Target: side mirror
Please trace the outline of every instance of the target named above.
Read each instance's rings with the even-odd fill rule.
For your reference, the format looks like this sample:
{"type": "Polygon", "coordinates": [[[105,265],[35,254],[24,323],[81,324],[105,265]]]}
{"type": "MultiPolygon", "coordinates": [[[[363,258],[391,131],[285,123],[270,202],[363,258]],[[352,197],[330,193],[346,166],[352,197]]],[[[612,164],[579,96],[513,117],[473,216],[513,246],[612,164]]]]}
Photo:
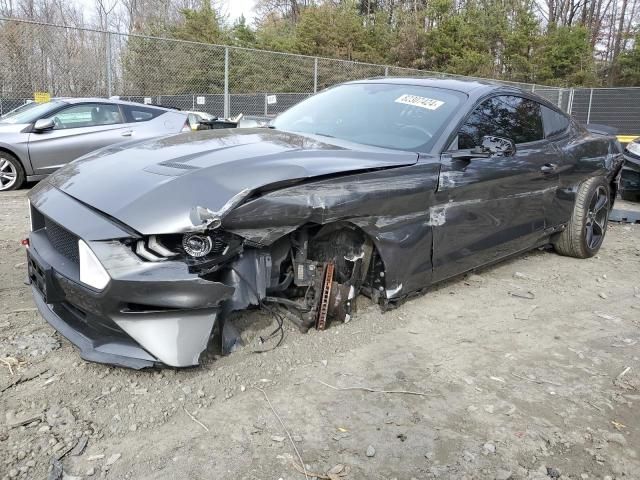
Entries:
{"type": "Polygon", "coordinates": [[[54,128],[54,121],[51,117],[47,119],[40,119],[35,122],[33,129],[36,131],[40,132],[52,129],[54,128]]]}
{"type": "Polygon", "coordinates": [[[482,143],[481,147],[483,151],[487,152],[493,156],[502,156],[506,157],[515,155],[516,151],[516,146],[512,139],[493,136],[484,136],[482,139],[482,143]]]}

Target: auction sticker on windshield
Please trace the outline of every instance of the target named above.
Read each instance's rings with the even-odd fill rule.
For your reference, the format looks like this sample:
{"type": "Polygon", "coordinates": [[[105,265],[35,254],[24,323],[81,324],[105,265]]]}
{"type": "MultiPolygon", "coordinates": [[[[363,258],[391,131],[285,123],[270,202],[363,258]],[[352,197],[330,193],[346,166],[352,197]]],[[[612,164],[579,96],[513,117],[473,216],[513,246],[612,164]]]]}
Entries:
{"type": "Polygon", "coordinates": [[[430,110],[435,110],[442,106],[445,102],[439,100],[413,95],[404,94],[396,99],[395,102],[427,109],[430,110]]]}

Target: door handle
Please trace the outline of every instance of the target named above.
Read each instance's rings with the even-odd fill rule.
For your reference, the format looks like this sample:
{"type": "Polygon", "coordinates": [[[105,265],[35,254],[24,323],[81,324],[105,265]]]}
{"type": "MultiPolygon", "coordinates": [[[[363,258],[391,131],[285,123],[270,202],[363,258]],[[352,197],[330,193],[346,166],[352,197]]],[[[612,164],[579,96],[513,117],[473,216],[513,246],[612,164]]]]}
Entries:
{"type": "Polygon", "coordinates": [[[557,170],[558,166],[557,164],[549,163],[545,163],[540,169],[543,174],[548,174],[553,173],[557,170]]]}
{"type": "Polygon", "coordinates": [[[133,132],[134,131],[130,130],[128,131],[123,132],[122,131],[121,136],[125,137],[129,137],[132,136],[133,132]]]}

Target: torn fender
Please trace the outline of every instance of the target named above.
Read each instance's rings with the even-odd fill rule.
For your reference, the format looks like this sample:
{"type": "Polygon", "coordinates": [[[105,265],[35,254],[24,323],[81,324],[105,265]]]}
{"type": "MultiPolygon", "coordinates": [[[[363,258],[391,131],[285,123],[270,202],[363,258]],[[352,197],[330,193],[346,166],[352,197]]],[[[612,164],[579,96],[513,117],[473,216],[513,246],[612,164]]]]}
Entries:
{"type": "Polygon", "coordinates": [[[271,192],[249,201],[230,212],[223,220],[222,228],[242,236],[253,243],[267,246],[303,225],[311,223],[324,224],[339,221],[346,221],[357,226],[370,236],[385,265],[385,276],[387,288],[395,296],[421,288],[430,283],[432,266],[432,235],[430,206],[433,205],[440,163],[434,156],[422,159],[417,165],[356,174],[297,185],[271,192]]]}
{"type": "Polygon", "coordinates": [[[364,146],[333,139],[323,141],[291,133],[267,129],[230,129],[226,130],[212,130],[165,137],[131,145],[127,150],[115,149],[101,153],[100,158],[94,159],[90,156],[68,165],[51,176],[49,182],[67,194],[145,235],[181,233],[203,229],[215,224],[231,209],[246,199],[249,194],[276,185],[310,180],[322,176],[345,175],[358,171],[391,168],[415,164],[419,155],[415,153],[364,146]]]}

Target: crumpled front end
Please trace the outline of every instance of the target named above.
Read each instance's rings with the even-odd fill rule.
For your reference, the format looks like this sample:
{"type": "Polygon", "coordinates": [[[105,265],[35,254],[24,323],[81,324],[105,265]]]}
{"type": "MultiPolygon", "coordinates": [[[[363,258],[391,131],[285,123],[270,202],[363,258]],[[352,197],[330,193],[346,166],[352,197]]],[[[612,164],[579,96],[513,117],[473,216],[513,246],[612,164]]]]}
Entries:
{"type": "Polygon", "coordinates": [[[216,136],[198,141],[173,137],[126,150],[70,163],[31,192],[33,227],[29,257],[30,277],[39,309],[53,326],[80,348],[83,358],[139,368],[159,363],[174,366],[197,365],[215,327],[221,329],[223,352],[231,352],[240,340],[227,320],[229,314],[255,305],[272,313],[279,326],[264,341],[283,337],[282,320],[286,317],[302,331],[325,328],[332,320],[349,321],[357,307],[356,297],[361,291],[381,303],[423,284],[431,272],[430,258],[417,263],[407,251],[431,252],[432,237],[423,213],[436,187],[439,164],[435,158],[416,166],[418,155],[408,152],[391,152],[375,148],[357,151],[282,132],[258,131],[237,135],[216,136]],[[127,165],[131,173],[112,180],[108,175],[115,163],[127,165]]]}
{"type": "Polygon", "coordinates": [[[161,364],[177,367],[197,365],[201,354],[205,349],[219,313],[221,303],[233,294],[234,289],[220,282],[206,280],[189,269],[188,265],[180,261],[148,262],[138,256],[132,247],[137,241],[136,234],[54,188],[44,186],[33,193],[31,200],[32,231],[29,238],[28,269],[35,302],[43,317],[57,330],[79,348],[82,357],[88,360],[135,368],[141,368],[161,364]],[[92,278],[86,272],[86,246],[107,274],[106,285],[88,285],[92,278]]]}
{"type": "Polygon", "coordinates": [[[624,158],[625,160],[621,174],[621,189],[624,197],[628,199],[640,200],[640,156],[625,152],[624,158]]]}
{"type": "MultiPolygon", "coordinates": [[[[88,360],[136,368],[162,364],[177,367],[197,365],[215,327],[221,327],[223,353],[232,351],[240,339],[225,322],[230,313],[257,305],[271,312],[278,306],[303,333],[313,326],[324,330],[332,320],[349,321],[356,309],[355,297],[361,290],[376,300],[385,294],[384,266],[374,244],[364,231],[353,223],[337,221],[323,225],[312,221],[269,231],[274,237],[257,241],[241,229],[228,229],[203,209],[194,221],[193,231],[186,233],[143,235],[71,197],[50,184],[34,189],[31,198],[32,229],[28,251],[29,277],[38,309],[50,324],[79,348],[82,357],[88,360]]],[[[275,314],[281,324],[267,340],[283,333],[281,314],[275,314]]]]}

